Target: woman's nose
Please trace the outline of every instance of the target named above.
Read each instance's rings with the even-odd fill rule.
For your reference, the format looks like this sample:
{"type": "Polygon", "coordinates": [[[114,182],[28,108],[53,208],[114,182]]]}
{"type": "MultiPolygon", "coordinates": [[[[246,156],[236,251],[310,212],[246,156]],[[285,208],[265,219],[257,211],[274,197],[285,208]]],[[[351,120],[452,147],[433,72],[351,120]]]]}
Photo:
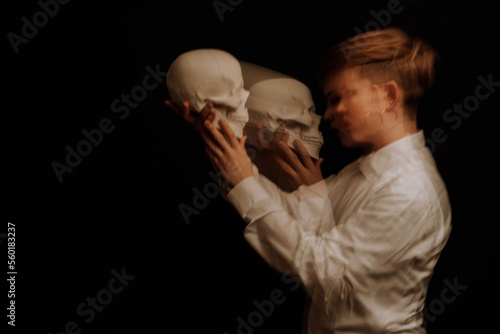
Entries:
{"type": "Polygon", "coordinates": [[[340,116],[344,115],[346,111],[342,106],[338,105],[335,107],[333,107],[327,108],[323,116],[323,119],[326,121],[333,121],[340,116]]]}

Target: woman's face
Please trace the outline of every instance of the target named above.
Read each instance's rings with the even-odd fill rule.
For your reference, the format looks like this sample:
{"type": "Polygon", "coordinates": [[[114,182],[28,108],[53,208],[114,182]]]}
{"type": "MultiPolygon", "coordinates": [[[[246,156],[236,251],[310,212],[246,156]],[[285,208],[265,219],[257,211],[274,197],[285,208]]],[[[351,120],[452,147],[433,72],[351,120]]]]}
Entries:
{"type": "Polygon", "coordinates": [[[326,82],[323,88],[323,92],[327,100],[327,106],[323,119],[331,123],[332,129],[336,130],[343,146],[351,148],[361,148],[366,151],[370,151],[374,145],[378,131],[382,126],[382,113],[384,109],[381,88],[366,78],[359,77],[359,70],[355,68],[350,68],[342,71],[338,74],[329,78],[326,82]]]}

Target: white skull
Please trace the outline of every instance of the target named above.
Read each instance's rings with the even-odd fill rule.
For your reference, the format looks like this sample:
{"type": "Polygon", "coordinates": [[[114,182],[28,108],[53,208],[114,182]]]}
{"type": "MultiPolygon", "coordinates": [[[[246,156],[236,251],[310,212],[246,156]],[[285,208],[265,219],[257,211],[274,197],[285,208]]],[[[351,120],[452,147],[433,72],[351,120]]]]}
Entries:
{"type": "Polygon", "coordinates": [[[245,86],[250,92],[246,105],[249,113],[249,119],[245,131],[249,137],[256,135],[258,122],[269,133],[274,133],[282,121],[285,125],[289,135],[288,145],[295,150],[293,141],[298,138],[307,149],[311,157],[318,159],[320,150],[324,142],[322,134],[319,129],[321,117],[315,111],[315,105],[309,88],[303,83],[291,77],[267,68],[240,60],[245,86]]]}
{"type": "Polygon", "coordinates": [[[244,89],[241,67],[237,59],[226,51],[215,49],[198,49],[183,53],[174,60],[167,73],[166,83],[171,102],[181,105],[183,101],[188,101],[191,108],[199,113],[208,102],[213,102],[216,115],[214,123],[217,127],[220,118],[225,118],[239,139],[243,136],[243,129],[249,118],[247,109],[245,105],[249,92],[244,89]]]}

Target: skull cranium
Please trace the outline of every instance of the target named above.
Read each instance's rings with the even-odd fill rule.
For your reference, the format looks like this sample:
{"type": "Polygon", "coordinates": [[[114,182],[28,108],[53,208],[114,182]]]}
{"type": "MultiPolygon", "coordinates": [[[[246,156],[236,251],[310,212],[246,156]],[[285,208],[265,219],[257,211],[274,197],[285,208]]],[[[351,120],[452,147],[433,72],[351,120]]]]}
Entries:
{"type": "Polygon", "coordinates": [[[293,143],[295,139],[300,139],[311,157],[318,159],[320,150],[324,142],[322,134],[319,129],[321,117],[315,111],[315,105],[309,88],[302,82],[279,72],[257,65],[240,60],[246,89],[250,92],[246,105],[249,112],[249,120],[245,129],[249,136],[255,135],[257,123],[270,132],[274,132],[283,121],[286,125],[286,129],[289,134],[288,144],[291,148],[295,148],[293,143]]]}
{"type": "Polygon", "coordinates": [[[200,112],[209,101],[213,103],[216,116],[214,123],[217,127],[219,118],[225,118],[239,139],[243,136],[243,129],[249,118],[246,103],[249,93],[244,87],[240,64],[236,58],[228,52],[217,49],[197,49],[180,54],[172,63],[168,72],[166,81],[168,92],[173,103],[180,104],[184,101],[188,101],[193,111],[200,112]]]}

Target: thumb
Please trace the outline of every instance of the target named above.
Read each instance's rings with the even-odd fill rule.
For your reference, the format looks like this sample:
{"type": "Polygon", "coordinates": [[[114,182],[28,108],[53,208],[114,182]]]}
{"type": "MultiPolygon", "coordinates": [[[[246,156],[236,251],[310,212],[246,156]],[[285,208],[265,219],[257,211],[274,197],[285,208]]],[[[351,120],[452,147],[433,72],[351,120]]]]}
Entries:
{"type": "Polygon", "coordinates": [[[325,158],[321,158],[317,160],[314,165],[315,165],[315,166],[319,171],[321,168],[321,164],[323,163],[324,159],[325,158]]]}
{"type": "Polygon", "coordinates": [[[247,135],[243,135],[243,136],[240,140],[239,138],[239,143],[240,147],[244,149],[245,147],[245,143],[248,137],[247,135]]]}

